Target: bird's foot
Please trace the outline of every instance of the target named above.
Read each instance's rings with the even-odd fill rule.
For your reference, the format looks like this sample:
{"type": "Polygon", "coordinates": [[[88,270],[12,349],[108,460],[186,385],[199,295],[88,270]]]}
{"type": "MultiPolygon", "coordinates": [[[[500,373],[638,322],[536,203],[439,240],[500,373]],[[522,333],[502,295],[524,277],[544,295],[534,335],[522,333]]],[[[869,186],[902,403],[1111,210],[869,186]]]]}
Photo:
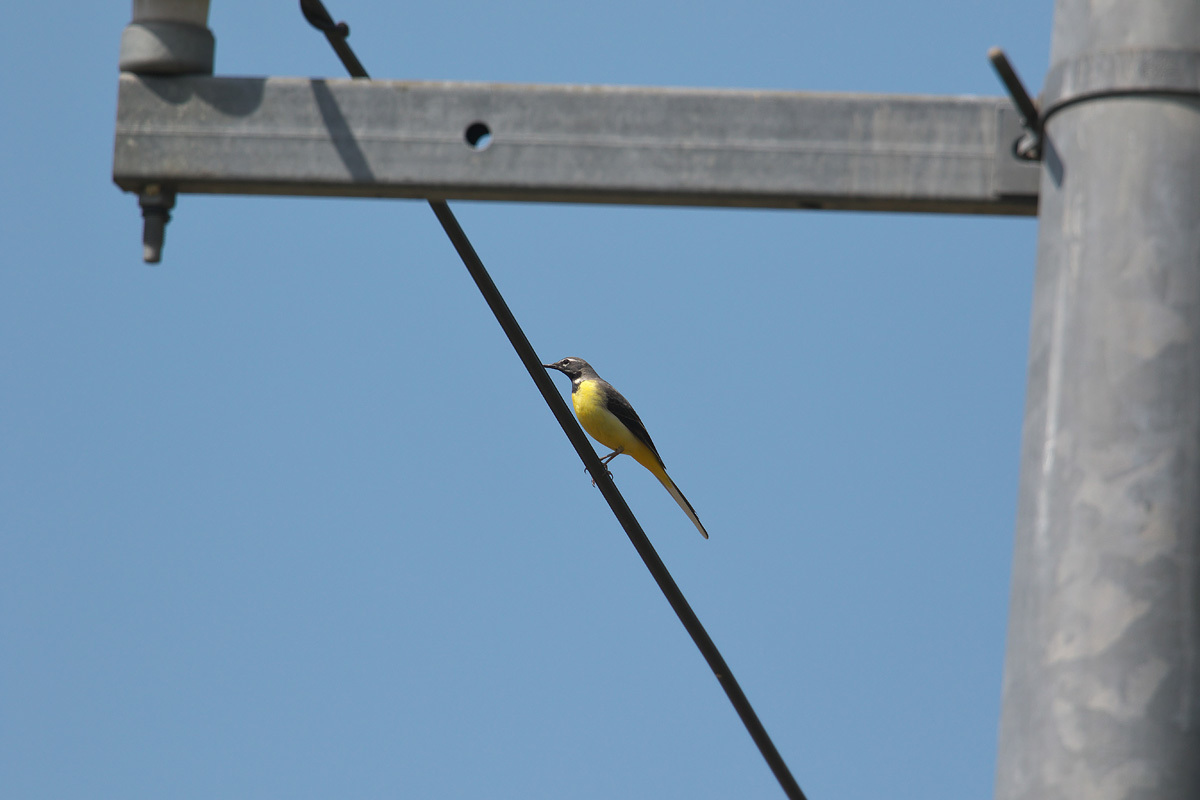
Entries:
{"type": "MultiPolygon", "coordinates": [[[[612,474],[606,464],[604,464],[604,473],[606,477],[610,480],[612,480],[612,474]]],[[[592,487],[595,487],[597,482],[594,476],[591,481],[592,487]]],[[[587,468],[585,466],[585,472],[588,472],[587,468]]]]}

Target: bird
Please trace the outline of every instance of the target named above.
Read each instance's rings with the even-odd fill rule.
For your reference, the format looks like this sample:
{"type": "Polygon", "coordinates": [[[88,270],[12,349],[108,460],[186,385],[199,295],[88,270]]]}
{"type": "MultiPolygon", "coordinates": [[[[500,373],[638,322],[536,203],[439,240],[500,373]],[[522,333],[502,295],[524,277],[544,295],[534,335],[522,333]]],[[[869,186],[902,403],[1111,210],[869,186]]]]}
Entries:
{"type": "Polygon", "coordinates": [[[693,523],[703,537],[708,540],[709,535],[690,503],[667,474],[662,460],[641,419],[626,398],[610,384],[602,379],[587,361],[576,357],[568,357],[554,363],[541,366],[564,373],[572,382],[572,402],[575,413],[583,428],[597,441],[613,451],[600,460],[605,465],[620,454],[627,454],[636,460],[658,479],[693,523]]]}

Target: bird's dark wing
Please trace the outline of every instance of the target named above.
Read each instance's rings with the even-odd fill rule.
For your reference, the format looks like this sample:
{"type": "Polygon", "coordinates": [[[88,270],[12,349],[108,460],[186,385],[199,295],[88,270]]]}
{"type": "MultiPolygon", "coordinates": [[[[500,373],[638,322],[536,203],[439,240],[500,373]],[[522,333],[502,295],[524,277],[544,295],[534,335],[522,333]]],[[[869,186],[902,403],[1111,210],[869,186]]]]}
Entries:
{"type": "Polygon", "coordinates": [[[606,409],[620,420],[629,430],[653,452],[660,465],[665,466],[652,440],[640,418],[632,406],[623,395],[609,384],[605,383],[606,409]]]}

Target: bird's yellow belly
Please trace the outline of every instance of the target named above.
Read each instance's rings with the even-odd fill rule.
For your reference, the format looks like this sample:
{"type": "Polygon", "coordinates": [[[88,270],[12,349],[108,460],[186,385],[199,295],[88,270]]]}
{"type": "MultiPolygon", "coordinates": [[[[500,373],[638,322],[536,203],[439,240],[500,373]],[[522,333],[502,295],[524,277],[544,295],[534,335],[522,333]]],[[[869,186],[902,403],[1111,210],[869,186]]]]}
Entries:
{"type": "Polygon", "coordinates": [[[665,476],[665,472],[658,458],[651,449],[641,442],[617,417],[607,410],[604,395],[589,382],[584,382],[571,394],[576,415],[584,429],[598,442],[614,451],[619,451],[632,457],[657,476],[661,473],[665,476]]]}

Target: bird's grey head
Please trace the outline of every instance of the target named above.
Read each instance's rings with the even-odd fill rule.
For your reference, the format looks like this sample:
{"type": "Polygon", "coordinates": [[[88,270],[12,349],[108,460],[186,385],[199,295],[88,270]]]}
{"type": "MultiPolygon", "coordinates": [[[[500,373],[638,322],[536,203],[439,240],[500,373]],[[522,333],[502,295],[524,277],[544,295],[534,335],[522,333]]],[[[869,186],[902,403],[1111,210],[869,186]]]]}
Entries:
{"type": "Polygon", "coordinates": [[[554,363],[542,365],[548,369],[553,369],[562,372],[572,379],[573,382],[581,378],[593,378],[598,377],[593,369],[585,360],[575,357],[568,357],[554,363]]]}

